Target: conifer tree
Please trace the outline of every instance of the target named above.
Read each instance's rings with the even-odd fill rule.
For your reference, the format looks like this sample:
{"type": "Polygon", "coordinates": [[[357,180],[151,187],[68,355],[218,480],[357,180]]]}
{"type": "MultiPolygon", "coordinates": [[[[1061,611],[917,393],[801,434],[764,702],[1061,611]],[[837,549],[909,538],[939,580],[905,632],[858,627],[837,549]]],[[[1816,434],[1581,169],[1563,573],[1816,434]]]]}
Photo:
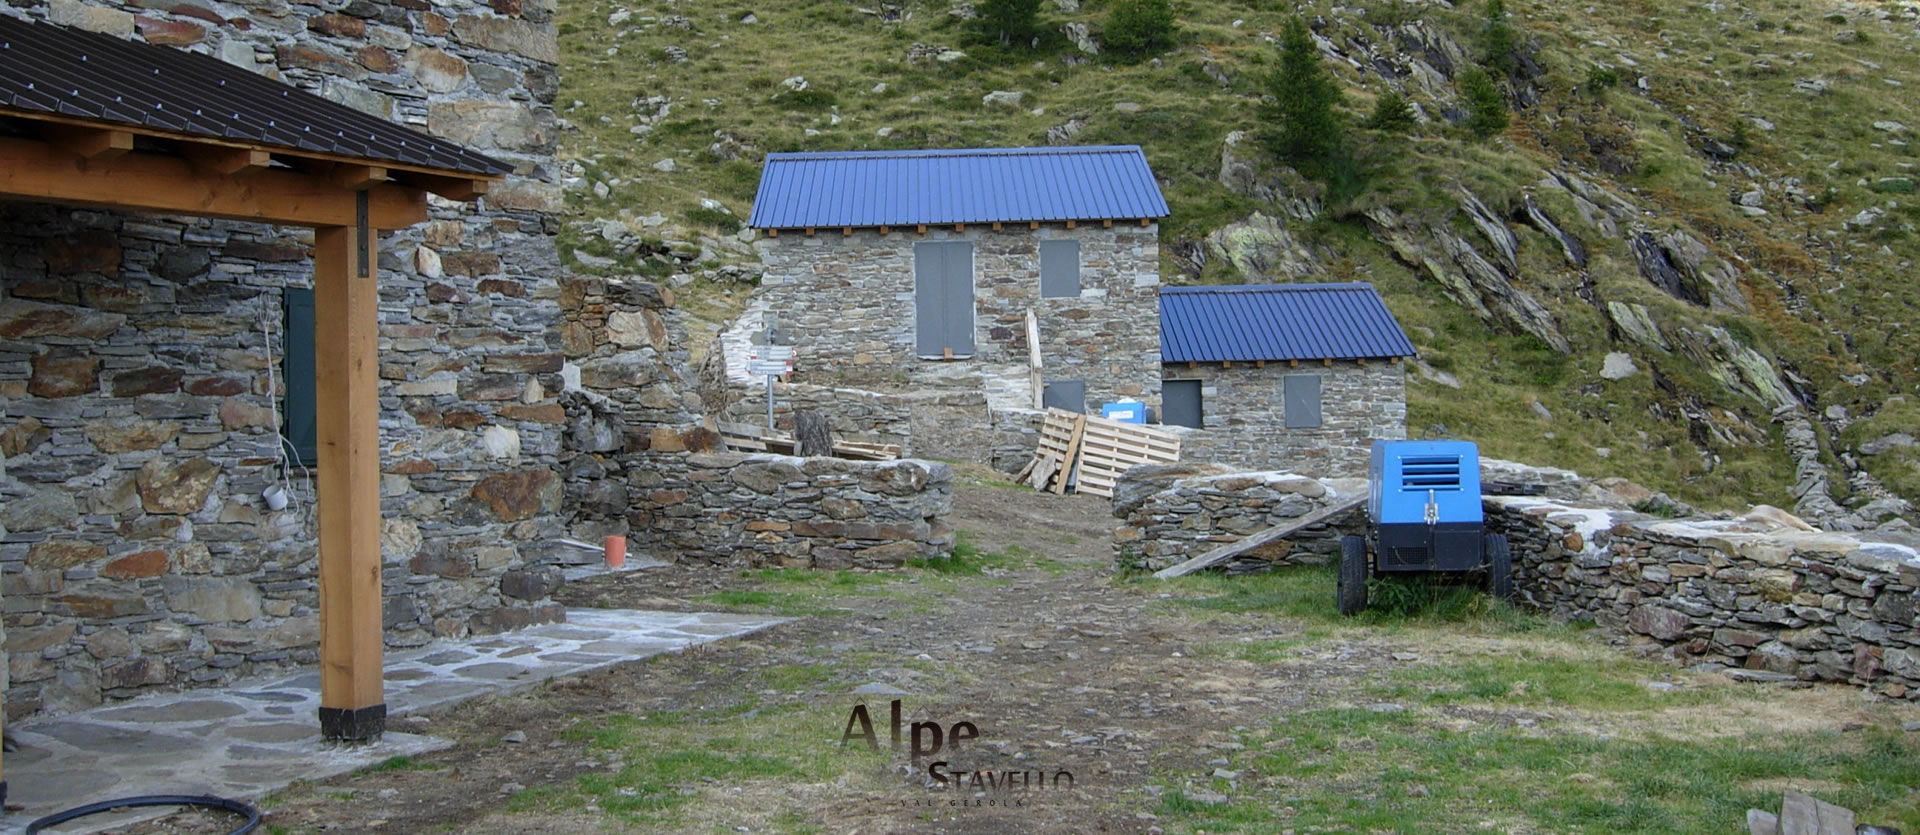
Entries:
{"type": "Polygon", "coordinates": [[[1341,100],[1341,94],[1334,80],[1322,65],[1320,56],[1302,19],[1296,16],[1287,22],[1281,35],[1279,69],[1268,79],[1268,88],[1275,100],[1265,114],[1273,124],[1269,136],[1269,145],[1277,157],[1298,167],[1314,168],[1323,166],[1334,158],[1343,142],[1340,120],[1335,107],[1341,100]]]}
{"type": "Polygon", "coordinates": [[[979,21],[986,36],[997,40],[1003,45],[1029,44],[1040,31],[1038,15],[1042,0],[982,0],[978,7],[979,21]]]}
{"type": "Polygon", "coordinates": [[[1363,124],[1365,128],[1391,133],[1404,133],[1411,130],[1416,123],[1412,110],[1404,97],[1396,91],[1388,91],[1376,100],[1375,108],[1363,124]]]}
{"type": "Polygon", "coordinates": [[[1485,63],[1490,67],[1510,77],[1517,68],[1517,40],[1515,32],[1508,23],[1504,0],[1488,0],[1486,10],[1487,23],[1484,35],[1485,63]]]}
{"type": "Polygon", "coordinates": [[[1486,138],[1506,130],[1510,117],[1507,102],[1493,80],[1483,71],[1477,68],[1471,68],[1462,75],[1460,82],[1462,94],[1469,111],[1468,127],[1477,137],[1486,138]]]}

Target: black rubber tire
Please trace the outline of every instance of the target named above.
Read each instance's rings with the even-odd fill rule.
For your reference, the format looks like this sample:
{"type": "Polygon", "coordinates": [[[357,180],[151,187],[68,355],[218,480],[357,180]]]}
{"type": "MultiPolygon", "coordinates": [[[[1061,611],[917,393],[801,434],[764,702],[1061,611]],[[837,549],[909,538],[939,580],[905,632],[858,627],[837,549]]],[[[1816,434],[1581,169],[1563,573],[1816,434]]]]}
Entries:
{"type": "Polygon", "coordinates": [[[1513,594],[1512,566],[1509,545],[1505,536],[1500,534],[1487,534],[1484,539],[1484,554],[1488,578],[1488,592],[1495,598],[1504,602],[1511,602],[1513,594]]]}
{"type": "Polygon", "coordinates": [[[1337,591],[1338,612],[1343,616],[1357,615],[1367,607],[1367,587],[1368,567],[1366,542],[1363,537],[1355,536],[1342,536],[1337,591]]]}

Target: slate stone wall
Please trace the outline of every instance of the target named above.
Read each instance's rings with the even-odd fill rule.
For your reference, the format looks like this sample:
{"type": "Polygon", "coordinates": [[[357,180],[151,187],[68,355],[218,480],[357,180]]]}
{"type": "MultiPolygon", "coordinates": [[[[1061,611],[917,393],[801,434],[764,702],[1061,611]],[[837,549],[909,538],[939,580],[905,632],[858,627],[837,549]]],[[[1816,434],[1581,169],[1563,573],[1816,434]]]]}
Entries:
{"type": "MultiPolygon", "coordinates": [[[[280,478],[274,395],[284,392],[282,290],[311,285],[310,233],[299,228],[0,203],[0,501],[0,576],[11,678],[8,715],[76,709],[155,687],[219,685],[267,666],[313,663],[317,652],[313,495],[309,481],[296,469],[289,508],[271,511],[260,492],[280,478]]],[[[563,612],[548,602],[551,540],[562,534],[563,367],[595,350],[592,331],[562,327],[587,315],[584,291],[569,297],[553,244],[561,193],[552,173],[557,48],[549,3],[508,0],[492,3],[357,0],[334,8],[261,2],[55,3],[0,12],[31,15],[128,38],[204,52],[354,107],[451,139],[515,164],[518,170],[476,205],[430,200],[431,222],[382,237],[380,263],[382,492],[386,641],[400,647],[557,619],[563,612]]]]}
{"type": "Polygon", "coordinates": [[[1637,514],[1520,497],[1490,497],[1486,503],[1491,527],[1508,535],[1516,561],[1516,585],[1524,601],[1562,620],[1584,619],[1647,644],[1680,663],[1718,663],[1749,671],[1755,677],[1845,682],[1863,686],[1889,697],[1920,701],[1920,553],[1910,546],[1871,540],[1872,535],[1769,530],[1738,521],[1706,520],[1665,521],[1637,514]]]}
{"type": "MultiPolygon", "coordinates": [[[[1305,515],[1366,489],[1364,481],[1344,480],[1334,483],[1285,472],[1223,472],[1215,465],[1139,466],[1122,475],[1114,493],[1114,514],[1123,521],[1114,534],[1115,562],[1122,571],[1157,571],[1305,515]]],[[[1229,572],[1255,571],[1281,565],[1323,562],[1338,555],[1339,536],[1362,533],[1365,523],[1363,510],[1319,523],[1285,540],[1252,550],[1222,566],[1229,572]]]]}
{"type": "Polygon", "coordinates": [[[1406,418],[1404,366],[1397,363],[1336,361],[1330,366],[1303,362],[1297,367],[1271,361],[1263,368],[1242,362],[1224,368],[1219,364],[1165,364],[1164,380],[1201,380],[1203,429],[1183,433],[1182,459],[1215,462],[1249,470],[1282,470],[1324,477],[1366,476],[1372,439],[1404,439],[1406,418]],[[1322,425],[1314,429],[1289,429],[1285,422],[1283,377],[1296,374],[1321,377],[1322,425]]]}
{"type": "MultiPolygon", "coordinates": [[[[907,455],[913,455],[912,419],[914,396],[854,389],[799,384],[775,383],[775,428],[790,433],[793,429],[793,413],[797,410],[814,410],[828,419],[835,439],[899,445],[907,455]]],[[[749,385],[735,390],[725,410],[725,420],[761,427],[766,425],[766,397],[764,385],[749,385]]]]}
{"type": "Polygon", "coordinates": [[[1030,232],[1025,224],[1008,224],[1000,232],[975,224],[958,233],[951,227],[929,227],[923,236],[908,227],[884,235],[863,228],[844,238],[839,230],[822,230],[810,239],[790,230],[756,244],[766,268],[762,281],[780,327],[808,358],[794,379],[815,384],[890,387],[939,376],[942,363],[915,358],[914,243],[921,241],[969,241],[974,247],[975,356],[968,363],[1027,366],[1025,315],[1030,308],[1037,313],[1047,380],[1084,379],[1089,407],[1127,397],[1159,404],[1158,227],[1115,224],[1111,229],[1088,223],[1071,230],[1053,223],[1030,232]],[[1081,293],[1078,298],[1040,298],[1040,240],[1079,240],[1081,293]]]}
{"type": "Polygon", "coordinates": [[[953,473],[945,463],[909,459],[884,462],[707,452],[674,454],[653,453],[643,457],[644,466],[629,469],[628,496],[635,546],[652,555],[673,559],[692,559],[743,567],[896,568],[909,558],[950,558],[955,535],[942,519],[951,511],[953,473]]]}

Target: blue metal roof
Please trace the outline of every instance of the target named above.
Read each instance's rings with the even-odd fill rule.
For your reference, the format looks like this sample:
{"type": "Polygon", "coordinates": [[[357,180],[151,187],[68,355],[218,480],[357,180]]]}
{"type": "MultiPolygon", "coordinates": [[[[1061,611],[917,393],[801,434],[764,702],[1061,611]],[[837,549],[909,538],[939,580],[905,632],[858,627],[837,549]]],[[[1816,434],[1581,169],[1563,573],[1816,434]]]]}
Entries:
{"type": "Polygon", "coordinates": [[[1220,286],[1162,287],[1159,295],[1162,362],[1195,362],[1385,358],[1415,355],[1415,349],[1370,283],[1329,283],[1220,286]]]}
{"type": "Polygon", "coordinates": [[[749,222],[753,228],[789,228],[1153,218],[1167,217],[1168,208],[1139,146],[1106,146],[768,154],[749,222]]]}

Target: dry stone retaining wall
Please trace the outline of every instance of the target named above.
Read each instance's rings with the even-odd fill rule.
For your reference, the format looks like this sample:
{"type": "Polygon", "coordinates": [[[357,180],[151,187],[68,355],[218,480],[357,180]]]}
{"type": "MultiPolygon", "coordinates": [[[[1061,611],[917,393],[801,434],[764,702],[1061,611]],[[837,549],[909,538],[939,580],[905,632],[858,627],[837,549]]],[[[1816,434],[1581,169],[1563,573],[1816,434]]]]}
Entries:
{"type": "MultiPolygon", "coordinates": [[[[0,202],[0,578],[11,680],[5,705],[9,716],[80,708],[154,687],[220,685],[265,666],[314,663],[317,643],[313,494],[297,472],[288,509],[270,510],[260,492],[278,479],[275,396],[285,393],[282,300],[285,289],[311,286],[310,231],[254,224],[0,202]]],[[[382,238],[379,264],[383,551],[386,643],[398,647],[557,619],[548,544],[562,533],[563,368],[594,350],[591,334],[562,327],[584,315],[585,293],[563,279],[553,241],[562,189],[551,178],[557,50],[549,2],[362,0],[335,8],[259,1],[155,4],[55,0],[4,11],[208,54],[515,163],[518,170],[475,205],[430,200],[431,221],[382,238]]]]}
{"type": "Polygon", "coordinates": [[[634,545],[653,555],[751,567],[894,568],[909,559],[950,557],[955,533],[942,521],[952,508],[952,469],[943,463],[908,459],[883,462],[710,452],[648,455],[628,471],[627,488],[634,545]]]}
{"type": "MultiPolygon", "coordinates": [[[[918,454],[912,447],[912,396],[863,390],[776,382],[774,396],[776,429],[790,433],[793,428],[793,412],[800,410],[816,411],[828,418],[835,439],[898,445],[908,454],[918,454]]],[[[734,389],[738,397],[731,398],[725,412],[726,420],[763,427],[766,422],[766,398],[764,384],[734,389]]]]}
{"type": "MultiPolygon", "coordinates": [[[[1219,472],[1222,468],[1173,465],[1136,467],[1122,476],[1114,495],[1114,514],[1123,521],[1114,534],[1115,561],[1125,571],[1158,571],[1247,536],[1306,515],[1366,488],[1364,482],[1349,480],[1329,482],[1285,472],[1219,472]]],[[[1230,571],[1260,570],[1275,565],[1322,562],[1337,554],[1339,535],[1359,532],[1359,513],[1322,522],[1285,541],[1257,549],[1234,559],[1225,567],[1230,571]]]]}
{"type": "Polygon", "coordinates": [[[1516,582],[1523,600],[1561,619],[1585,619],[1662,647],[1666,654],[1684,663],[1715,662],[1787,678],[1854,683],[1893,698],[1920,699],[1920,553],[1908,545],[1874,541],[1874,535],[1771,529],[1756,523],[1724,520],[1663,521],[1636,514],[1528,498],[1489,497],[1489,523],[1509,537],[1516,559],[1516,582]]]}

